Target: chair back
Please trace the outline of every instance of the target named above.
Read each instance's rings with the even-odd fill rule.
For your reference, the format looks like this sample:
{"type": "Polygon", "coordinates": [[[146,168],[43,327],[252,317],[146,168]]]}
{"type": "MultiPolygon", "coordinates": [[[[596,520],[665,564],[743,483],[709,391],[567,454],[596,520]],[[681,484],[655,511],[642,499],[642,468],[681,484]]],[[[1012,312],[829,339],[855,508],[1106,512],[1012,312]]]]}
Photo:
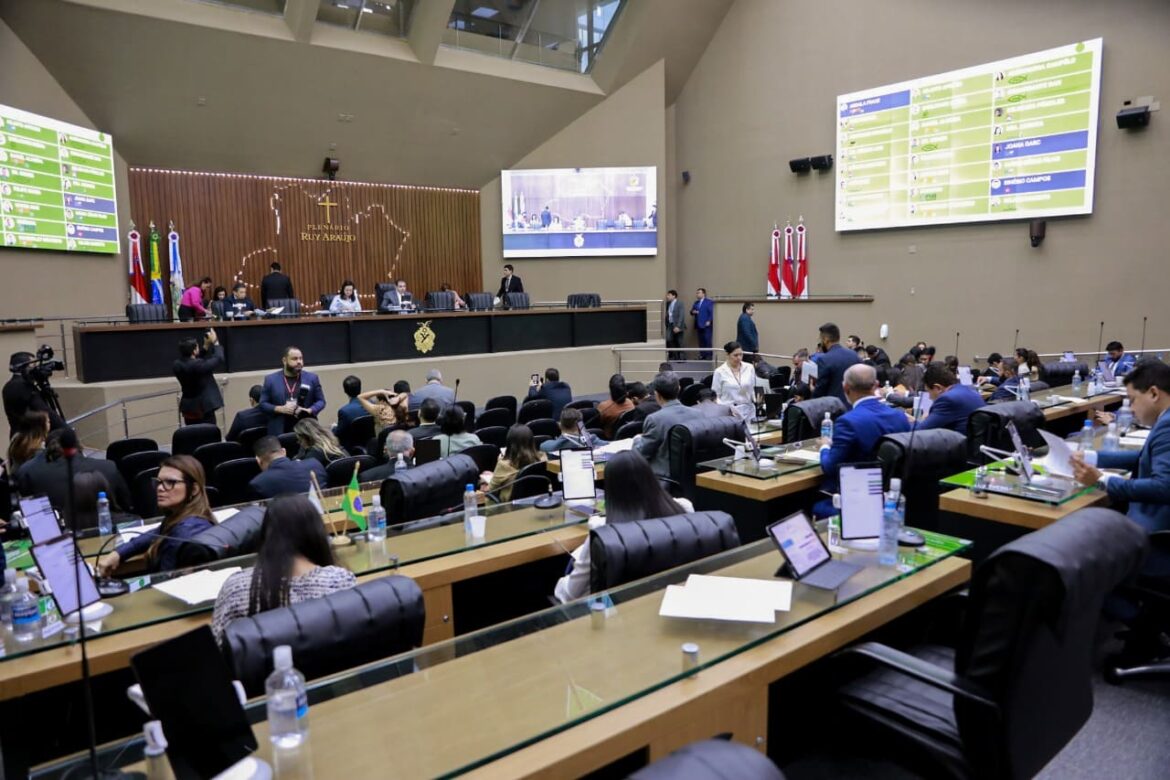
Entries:
{"type": "Polygon", "coordinates": [[[196,449],[203,445],[221,441],[222,435],[217,425],[208,423],[188,425],[177,428],[173,434],[171,448],[172,453],[176,455],[184,454],[193,455],[196,449]]]}
{"type": "Polygon", "coordinates": [[[239,435],[237,440],[244,449],[247,454],[252,454],[256,442],[268,434],[266,426],[258,426],[250,428],[244,429],[239,435]]]}
{"type": "Polygon", "coordinates": [[[129,483],[133,510],[144,519],[156,517],[160,514],[157,502],[157,492],[153,481],[157,476],[160,470],[157,465],[138,472],[129,483]]]}
{"type": "Polygon", "coordinates": [[[128,304],[125,309],[127,318],[131,324],[171,322],[172,318],[171,308],[163,304],[143,304],[128,304]]]}
{"type": "Polygon", "coordinates": [[[231,460],[221,463],[216,466],[213,477],[213,481],[220,492],[220,501],[223,505],[227,505],[245,502],[254,498],[254,494],[249,484],[252,479],[261,473],[259,465],[254,457],[246,457],[235,460],[231,460]]]}
{"type": "Polygon", "coordinates": [[[122,458],[130,454],[141,452],[158,451],[158,446],[155,440],[148,438],[128,438],[111,442],[107,447],[105,458],[118,466],[122,458]]]}
{"type": "Polygon", "coordinates": [[[295,458],[299,454],[300,448],[300,444],[294,432],[282,433],[277,437],[285,451],[287,457],[291,459],[295,458]]]}
{"type": "Polygon", "coordinates": [[[221,463],[247,457],[249,453],[237,442],[221,441],[204,444],[196,448],[193,454],[203,467],[207,480],[213,483],[216,467],[221,463]]]}
{"type": "Polygon", "coordinates": [[[708,388],[701,384],[690,384],[680,393],[680,402],[686,406],[695,406],[699,401],[699,394],[704,390],[708,388]]]}
{"type": "Polygon", "coordinates": [[[358,447],[364,447],[370,439],[375,437],[375,421],[372,415],[367,414],[358,417],[351,421],[339,438],[339,444],[349,452],[358,447]]]}
{"type": "Polygon", "coordinates": [[[145,470],[158,467],[162,461],[169,457],[169,453],[155,450],[130,453],[122,457],[118,464],[118,469],[127,485],[131,485],[138,474],[145,470]]]}
{"type": "Polygon", "coordinates": [[[326,466],[326,472],[328,487],[332,488],[345,486],[350,484],[356,467],[360,478],[361,472],[377,465],[377,459],[369,455],[358,455],[336,459],[326,466]]]}
{"type": "Polygon", "coordinates": [[[512,421],[509,424],[515,423],[515,417],[518,407],[518,403],[515,396],[505,395],[489,398],[484,407],[487,410],[499,408],[507,409],[511,411],[513,415],[512,421]]]}
{"type": "Polygon", "coordinates": [[[1007,426],[1008,421],[1015,423],[1024,444],[1029,447],[1045,447],[1045,442],[1037,431],[1044,427],[1044,416],[1042,410],[1030,401],[1006,401],[987,405],[972,412],[968,419],[967,433],[968,445],[968,458],[971,463],[984,464],[996,459],[981,452],[979,447],[984,446],[1009,452],[1013,449],[1007,426]]]}
{"type": "Polygon", "coordinates": [[[288,317],[299,316],[301,308],[301,302],[295,298],[279,298],[275,299],[270,299],[267,304],[268,309],[281,308],[284,310],[277,316],[284,317],[288,317]]]}
{"type": "Polygon", "coordinates": [[[272,668],[272,648],[290,644],[296,667],[309,681],[411,650],[421,645],[425,615],[422,591],[414,580],[401,575],[390,575],[321,597],[236,620],[229,624],[224,634],[224,652],[229,665],[250,697],[264,693],[264,683],[272,668]]]}
{"type": "Polygon", "coordinates": [[[529,296],[527,293],[519,292],[508,292],[505,297],[506,308],[523,310],[531,307],[529,296]]]}
{"type": "Polygon", "coordinates": [[[231,517],[198,534],[179,547],[178,554],[178,566],[183,567],[201,565],[219,560],[255,553],[259,548],[260,533],[266,509],[265,505],[245,506],[231,517]]]}
{"type": "Polygon", "coordinates": [[[646,415],[635,406],[635,407],[628,410],[620,414],[616,421],[616,429],[626,424],[637,421],[643,421],[646,415]]]}
{"type": "Polygon", "coordinates": [[[1082,379],[1087,380],[1089,373],[1089,365],[1084,362],[1051,362],[1042,364],[1039,378],[1052,388],[1070,385],[1075,373],[1079,372],[1082,379]]]}
{"type": "Polygon", "coordinates": [[[545,399],[533,399],[527,401],[520,407],[517,418],[517,422],[526,423],[532,420],[547,418],[551,419],[553,416],[553,405],[551,400],[545,399]]]}
{"type": "Polygon", "coordinates": [[[572,293],[567,296],[566,304],[568,308],[597,308],[601,306],[601,298],[599,294],[595,293],[572,293]]]}
{"type": "Polygon", "coordinates": [[[390,290],[395,288],[397,284],[390,282],[392,283],[376,283],[374,287],[375,301],[375,308],[380,311],[384,294],[390,290]]]}
{"type": "Polygon", "coordinates": [[[582,415],[582,421],[587,428],[593,427],[599,424],[600,416],[600,412],[594,407],[587,407],[579,410],[582,415]]]}
{"type": "Polygon", "coordinates": [[[466,294],[465,302],[470,311],[486,311],[491,310],[494,306],[494,296],[489,292],[475,292],[466,294]]]}
{"type": "Polygon", "coordinates": [[[1086,508],[1001,547],[976,569],[970,589],[970,601],[956,653],[955,672],[984,689],[1001,708],[995,714],[961,697],[955,697],[955,714],[965,754],[977,777],[1033,777],[1078,733],[1093,709],[1092,674],[1095,639],[1104,600],[1114,588],[1137,570],[1149,545],[1144,530],[1122,514],[1106,508],[1086,508]]]}
{"type": "Polygon", "coordinates": [[[465,400],[457,400],[453,404],[458,407],[464,412],[465,418],[465,430],[471,432],[475,430],[476,426],[476,408],[473,402],[465,400]]]}
{"type": "Polygon", "coordinates": [[[504,408],[488,408],[476,417],[476,429],[498,426],[507,428],[516,422],[516,411],[504,408]]]}
{"type": "Polygon", "coordinates": [[[846,411],[845,404],[838,398],[830,396],[798,402],[788,406],[785,413],[783,427],[785,443],[792,443],[812,438],[818,435],[826,411],[834,420],[846,411]]]}
{"type": "Polygon", "coordinates": [[[597,593],[739,546],[740,542],[732,515],[719,511],[689,513],[668,517],[608,524],[590,531],[591,591],[597,593]]]}
{"type": "Polygon", "coordinates": [[[326,293],[319,296],[319,308],[323,311],[329,311],[333,300],[338,295],[333,293],[326,293]]]}
{"type": "Polygon", "coordinates": [[[638,418],[619,425],[616,430],[614,436],[615,440],[629,439],[643,432],[644,423],[644,419],[638,418]]]}
{"type": "Polygon", "coordinates": [[[743,422],[735,417],[722,416],[718,417],[701,417],[674,425],[667,433],[668,459],[671,479],[678,483],[685,497],[694,500],[696,467],[699,462],[732,455],[732,450],[722,442],[724,438],[742,441],[744,437],[743,422]]]}
{"type": "Polygon", "coordinates": [[[428,291],[425,296],[424,303],[425,309],[429,311],[455,311],[455,293],[450,291],[428,291]]]}
{"type": "Polygon", "coordinates": [[[963,434],[948,429],[930,429],[906,433],[887,434],[880,439],[877,448],[877,458],[882,466],[884,486],[888,487],[891,476],[902,479],[902,494],[906,499],[906,522],[914,527],[934,531],[938,530],[939,496],[942,491],[940,479],[967,470],[967,440],[963,434]],[[908,461],[910,470],[905,470],[908,461]],[[912,439],[913,449],[909,449],[912,439]]]}
{"type": "Polygon", "coordinates": [[[510,500],[513,501],[547,494],[549,485],[553,484],[549,479],[546,461],[538,461],[525,467],[518,472],[511,482],[514,486],[510,495],[510,500]],[[523,478],[535,477],[531,479],[527,479],[522,483],[518,482],[523,478]],[[544,476],[546,480],[534,478],[544,476]]]}
{"type": "Polygon", "coordinates": [[[404,472],[396,473],[383,481],[380,490],[382,505],[386,509],[389,523],[395,524],[432,516],[461,505],[462,497],[466,484],[478,484],[479,470],[475,459],[461,452],[444,459],[416,466],[404,472]]]}
{"type": "Polygon", "coordinates": [[[575,400],[565,405],[565,408],[571,408],[581,410],[583,411],[587,409],[596,409],[597,403],[595,400],[589,399],[578,399],[580,400],[575,400]]]}
{"type": "Polygon", "coordinates": [[[474,460],[480,473],[494,471],[501,455],[500,448],[492,444],[478,444],[462,450],[460,454],[466,455],[474,460]]]}
{"type": "Polygon", "coordinates": [[[533,433],[535,435],[547,436],[555,438],[560,434],[559,424],[550,418],[534,419],[526,423],[533,433]]]}
{"type": "Polygon", "coordinates": [[[681,748],[630,775],[627,780],[675,780],[680,777],[689,780],[725,780],[730,777],[739,780],[784,780],[784,776],[772,761],[763,753],[753,747],[727,739],[715,738],[692,743],[681,748]]]}
{"type": "Polygon", "coordinates": [[[508,428],[503,426],[489,426],[479,428],[475,431],[476,435],[482,443],[489,444],[498,448],[502,448],[506,446],[508,428]]]}

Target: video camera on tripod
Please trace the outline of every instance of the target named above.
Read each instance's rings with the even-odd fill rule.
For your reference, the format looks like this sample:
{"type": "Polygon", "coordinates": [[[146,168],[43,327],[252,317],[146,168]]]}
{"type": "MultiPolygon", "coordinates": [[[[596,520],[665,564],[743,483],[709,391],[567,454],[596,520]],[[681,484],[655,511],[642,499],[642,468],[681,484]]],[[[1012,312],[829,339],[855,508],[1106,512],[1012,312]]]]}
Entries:
{"type": "Polygon", "coordinates": [[[65,366],[62,361],[53,359],[55,354],[53,348],[48,345],[42,345],[32,357],[24,362],[16,363],[10,366],[10,371],[23,377],[39,385],[43,383],[47,385],[50,377],[54,371],[65,371],[65,366]]]}

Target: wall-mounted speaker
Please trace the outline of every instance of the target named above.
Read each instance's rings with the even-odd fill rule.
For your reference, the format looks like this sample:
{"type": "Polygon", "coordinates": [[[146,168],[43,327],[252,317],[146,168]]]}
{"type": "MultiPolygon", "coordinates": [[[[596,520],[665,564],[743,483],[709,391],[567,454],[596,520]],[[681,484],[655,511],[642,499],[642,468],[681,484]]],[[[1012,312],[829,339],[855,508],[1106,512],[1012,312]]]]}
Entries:
{"type": "Polygon", "coordinates": [[[340,163],[338,159],[334,158],[326,157],[323,163],[322,172],[326,175],[329,180],[334,180],[340,167],[340,163]]]}
{"type": "Polygon", "coordinates": [[[1138,129],[1148,126],[1150,119],[1150,106],[1128,106],[1123,108],[1117,113],[1116,118],[1117,124],[1120,129],[1138,129]]]}
{"type": "Polygon", "coordinates": [[[1031,220],[1029,227],[1031,246],[1034,248],[1038,248],[1045,238],[1046,232],[1046,221],[1042,220],[1031,220]]]}
{"type": "Polygon", "coordinates": [[[820,171],[825,171],[831,169],[833,162],[833,156],[828,154],[810,157],[811,168],[820,171]]]}
{"type": "Polygon", "coordinates": [[[811,169],[811,161],[809,157],[790,160],[789,164],[791,172],[799,174],[806,173],[811,169]]]}
{"type": "Polygon", "coordinates": [[[681,175],[682,179],[684,185],[689,184],[691,179],[691,175],[689,171],[684,170],[681,175]]]}

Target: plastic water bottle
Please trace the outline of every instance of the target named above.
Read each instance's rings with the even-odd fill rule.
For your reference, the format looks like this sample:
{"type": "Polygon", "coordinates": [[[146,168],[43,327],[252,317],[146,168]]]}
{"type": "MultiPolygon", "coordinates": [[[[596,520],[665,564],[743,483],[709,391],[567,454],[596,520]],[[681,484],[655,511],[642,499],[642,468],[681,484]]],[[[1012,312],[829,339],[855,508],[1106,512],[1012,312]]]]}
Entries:
{"type": "Polygon", "coordinates": [[[1120,436],[1118,432],[1118,427],[1116,422],[1109,422],[1102,442],[1101,451],[1115,451],[1120,449],[1120,436]]]}
{"type": "Polygon", "coordinates": [[[266,679],[267,713],[271,741],[280,748],[291,748],[300,745],[308,734],[308,705],[304,677],[293,667],[291,647],[286,644],[274,648],[274,672],[266,679]]]}
{"type": "Polygon", "coordinates": [[[404,453],[398,452],[395,464],[395,473],[403,472],[410,468],[410,464],[406,461],[404,453]]]}
{"type": "Polygon", "coordinates": [[[821,438],[829,440],[831,442],[833,435],[833,431],[834,425],[830,413],[826,412],[822,420],[820,434],[821,438]]]}
{"type": "Polygon", "coordinates": [[[27,577],[19,577],[16,581],[17,597],[12,603],[12,631],[14,639],[19,642],[29,642],[40,637],[41,629],[41,620],[38,599],[29,592],[29,583],[27,577]]]}
{"type": "Polygon", "coordinates": [[[1079,369],[1074,371],[1074,374],[1071,381],[1072,391],[1074,395],[1081,395],[1083,381],[1079,369]]]}
{"type": "Polygon", "coordinates": [[[113,534],[114,528],[112,517],[109,506],[109,501],[105,492],[98,492],[97,505],[97,518],[99,534],[102,536],[108,536],[113,534]]]}
{"type": "Polygon", "coordinates": [[[900,479],[891,479],[890,488],[885,498],[882,527],[879,542],[879,564],[883,566],[893,566],[897,564],[898,539],[902,524],[901,514],[899,510],[900,490],[900,479]]]}
{"type": "Polygon", "coordinates": [[[1094,426],[1092,420],[1086,420],[1083,425],[1080,435],[1080,451],[1087,452],[1093,449],[1094,441],[1094,426]]]}
{"type": "Polygon", "coordinates": [[[374,495],[372,501],[372,505],[367,512],[367,540],[371,542],[385,541],[387,533],[387,517],[385,509],[382,507],[380,495],[374,495]]]}
{"type": "Polygon", "coordinates": [[[463,499],[463,518],[465,534],[471,534],[471,518],[477,515],[478,509],[477,500],[474,485],[466,484],[463,499]]]}
{"type": "Polygon", "coordinates": [[[9,568],[4,570],[4,582],[0,589],[0,622],[4,629],[10,630],[12,626],[12,607],[18,596],[16,582],[17,570],[9,568]]]}
{"type": "Polygon", "coordinates": [[[1030,401],[1030,378],[1027,376],[1021,376],[1018,384],[1019,396],[1019,400],[1026,401],[1030,401]]]}
{"type": "Polygon", "coordinates": [[[1116,416],[1116,422],[1120,436],[1128,433],[1134,422],[1134,417],[1129,398],[1125,398],[1116,416]]]}

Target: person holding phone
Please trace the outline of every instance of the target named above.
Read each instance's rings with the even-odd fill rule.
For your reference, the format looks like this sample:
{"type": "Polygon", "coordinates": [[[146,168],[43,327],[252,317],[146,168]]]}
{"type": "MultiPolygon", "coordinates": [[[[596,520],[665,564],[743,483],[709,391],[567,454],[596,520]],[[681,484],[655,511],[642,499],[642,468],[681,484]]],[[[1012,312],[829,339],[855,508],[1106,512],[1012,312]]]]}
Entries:
{"type": "Polygon", "coordinates": [[[282,370],[266,376],[262,388],[259,406],[268,417],[268,434],[275,436],[292,431],[296,421],[307,416],[316,418],[327,404],[319,378],[314,373],[304,370],[304,355],[298,347],[289,345],[282,353],[282,370]]]}
{"type": "Polygon", "coordinates": [[[559,419],[561,411],[572,399],[572,392],[571,387],[560,379],[560,374],[558,369],[551,367],[544,372],[543,380],[539,374],[531,374],[527,396],[528,400],[539,399],[546,399],[552,402],[553,407],[551,415],[551,419],[559,419]]]}
{"type": "Polygon", "coordinates": [[[179,409],[185,424],[216,424],[216,411],[224,406],[222,395],[213,372],[224,367],[223,351],[214,328],[209,328],[204,331],[201,341],[191,337],[183,338],[178,345],[179,358],[173,365],[173,372],[180,385],[181,391],[179,409]]]}

